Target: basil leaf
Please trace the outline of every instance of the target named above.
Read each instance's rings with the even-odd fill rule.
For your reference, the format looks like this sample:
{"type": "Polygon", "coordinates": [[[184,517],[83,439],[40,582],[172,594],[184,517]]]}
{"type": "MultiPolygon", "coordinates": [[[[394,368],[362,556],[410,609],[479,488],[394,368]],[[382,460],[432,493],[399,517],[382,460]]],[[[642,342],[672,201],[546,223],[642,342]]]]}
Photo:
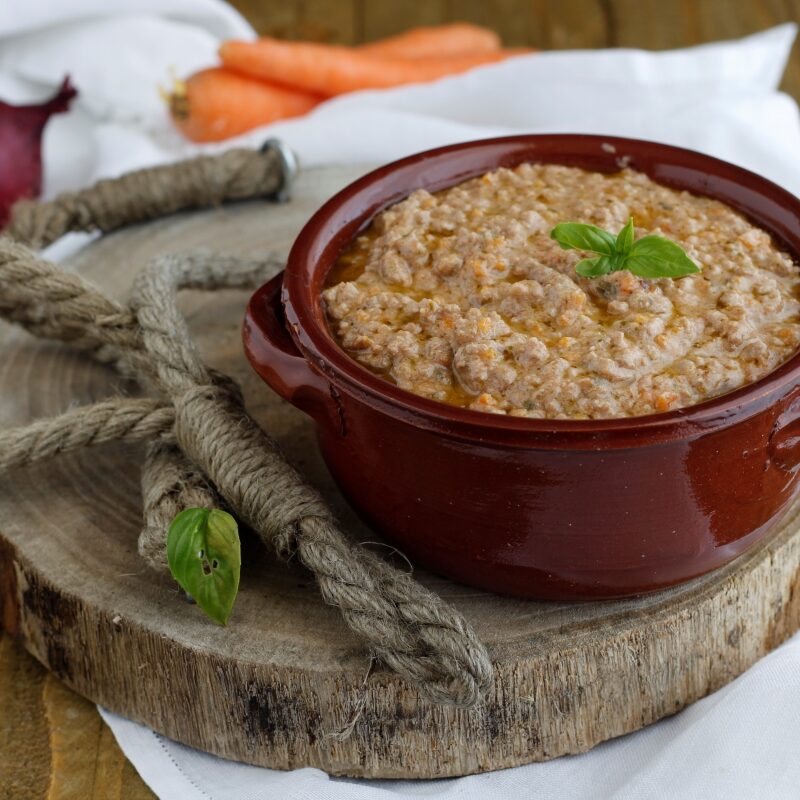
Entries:
{"type": "Polygon", "coordinates": [[[594,277],[625,269],[638,276],[648,278],[664,277],[675,278],[699,272],[699,268],[678,244],[661,236],[651,235],[635,241],[633,218],[631,217],[615,237],[610,233],[593,225],[569,222],[557,224],[549,234],[564,249],[575,249],[598,253],[600,258],[582,259],[576,266],[576,272],[585,277],[594,277]]]}
{"type": "Polygon", "coordinates": [[[230,616],[238,590],[240,576],[241,556],[237,523],[232,516],[223,511],[215,509],[191,508],[180,512],[171,523],[167,539],[167,552],[169,568],[177,582],[196,602],[199,607],[212,619],[224,625],[230,616]]]}
{"type": "Polygon", "coordinates": [[[630,254],[620,252],[615,252],[612,256],[608,257],[610,265],[610,272],[619,271],[625,269],[630,254]]]}
{"type": "Polygon", "coordinates": [[[631,216],[627,223],[619,232],[616,238],[615,244],[615,248],[618,253],[629,254],[634,243],[634,228],[633,219],[631,216]]]}
{"type": "Polygon", "coordinates": [[[611,258],[607,256],[601,256],[591,259],[582,259],[575,267],[577,273],[584,277],[597,277],[611,272],[613,268],[613,263],[611,258]]]}
{"type": "Polygon", "coordinates": [[[615,237],[607,231],[592,225],[572,222],[558,223],[551,231],[550,236],[565,250],[573,249],[584,250],[610,256],[615,250],[615,237]]]}
{"type": "Polygon", "coordinates": [[[690,259],[679,245],[668,239],[655,235],[650,235],[635,241],[625,265],[630,272],[641,277],[650,278],[668,277],[673,278],[680,277],[700,271],[696,264],[690,259]]]}

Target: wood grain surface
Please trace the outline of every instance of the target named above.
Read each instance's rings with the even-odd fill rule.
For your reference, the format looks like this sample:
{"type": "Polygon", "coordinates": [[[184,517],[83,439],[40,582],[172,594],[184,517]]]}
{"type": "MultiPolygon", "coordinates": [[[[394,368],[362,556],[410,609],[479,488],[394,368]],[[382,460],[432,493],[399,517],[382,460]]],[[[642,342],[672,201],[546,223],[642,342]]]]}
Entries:
{"type": "MultiPolygon", "coordinates": [[[[419,24],[431,24],[454,19],[473,20],[497,29],[509,44],[524,44],[547,49],[625,46],[659,49],[745,35],[782,22],[800,20],[800,0],[433,0],[406,2],[387,0],[233,0],[235,4],[259,30],[275,35],[347,43],[370,40],[419,24]]],[[[66,688],[23,650],[19,642],[0,634],[0,798],[109,798],[129,800],[153,796],[124,759],[91,703],[66,688]]],[[[782,87],[800,99],[800,48],[796,44],[782,87]]]]}

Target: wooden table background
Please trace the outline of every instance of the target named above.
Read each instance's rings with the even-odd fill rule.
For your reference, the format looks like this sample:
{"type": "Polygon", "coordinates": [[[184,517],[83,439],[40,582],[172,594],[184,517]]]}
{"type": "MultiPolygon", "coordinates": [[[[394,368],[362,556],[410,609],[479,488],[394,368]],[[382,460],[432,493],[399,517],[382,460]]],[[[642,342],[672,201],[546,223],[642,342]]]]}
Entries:
{"type": "MultiPolygon", "coordinates": [[[[356,43],[389,35],[414,25],[430,25],[452,20],[465,20],[495,28],[509,45],[528,45],[542,49],[618,47],[669,48],[746,35],[786,21],[800,21],[800,0],[423,0],[419,2],[392,2],[388,0],[233,0],[235,5],[259,31],[284,38],[304,38],[335,43],[356,43]]],[[[135,800],[154,797],[121,752],[93,705],[61,685],[11,639],[0,632],[0,800],[135,800]]],[[[796,45],[782,87],[800,100],[800,48],[796,45]]]]}

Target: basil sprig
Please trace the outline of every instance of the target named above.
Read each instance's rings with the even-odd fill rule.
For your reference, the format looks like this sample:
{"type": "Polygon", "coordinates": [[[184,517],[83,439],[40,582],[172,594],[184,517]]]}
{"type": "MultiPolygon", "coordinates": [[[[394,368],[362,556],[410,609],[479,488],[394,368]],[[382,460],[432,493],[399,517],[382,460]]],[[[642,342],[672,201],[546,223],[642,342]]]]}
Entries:
{"type": "Polygon", "coordinates": [[[170,526],[167,539],[167,554],[170,571],[178,583],[207,615],[222,625],[226,624],[232,610],[239,586],[241,560],[240,543],[237,523],[230,514],[216,509],[190,508],[182,511],[175,517],[170,526]]]}
{"type": "Polygon", "coordinates": [[[605,230],[594,225],[572,222],[558,223],[549,234],[565,250],[574,249],[599,254],[593,258],[585,258],[576,264],[576,272],[583,277],[597,277],[616,271],[626,269],[638,276],[645,278],[676,278],[701,271],[676,242],[657,235],[649,235],[634,241],[633,217],[627,223],[616,236],[605,230]]]}

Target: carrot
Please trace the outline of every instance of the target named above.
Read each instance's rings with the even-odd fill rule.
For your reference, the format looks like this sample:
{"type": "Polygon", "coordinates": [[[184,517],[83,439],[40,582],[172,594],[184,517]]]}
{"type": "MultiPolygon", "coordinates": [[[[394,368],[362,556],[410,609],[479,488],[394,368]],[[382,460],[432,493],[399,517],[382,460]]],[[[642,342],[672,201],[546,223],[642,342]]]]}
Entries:
{"type": "Polygon", "coordinates": [[[503,60],[526,50],[502,50],[491,53],[431,59],[419,59],[377,58],[346,47],[300,42],[285,42],[265,37],[254,42],[230,41],[223,43],[220,49],[220,56],[225,67],[262,79],[291,86],[304,91],[328,97],[363,89],[385,88],[404,84],[431,81],[445,76],[463,72],[478,66],[503,60]]]}
{"type": "Polygon", "coordinates": [[[319,96],[273,84],[218,67],[203,70],[194,74],[185,81],[176,81],[172,92],[164,93],[174,123],[185,136],[195,142],[220,141],[281,119],[304,114],[320,102],[319,96]]]}
{"type": "Polygon", "coordinates": [[[362,45],[356,48],[360,53],[383,58],[406,58],[410,59],[429,58],[439,58],[497,52],[501,49],[501,38],[492,30],[466,23],[453,23],[447,25],[414,28],[397,35],[374,42],[362,45]]]}

